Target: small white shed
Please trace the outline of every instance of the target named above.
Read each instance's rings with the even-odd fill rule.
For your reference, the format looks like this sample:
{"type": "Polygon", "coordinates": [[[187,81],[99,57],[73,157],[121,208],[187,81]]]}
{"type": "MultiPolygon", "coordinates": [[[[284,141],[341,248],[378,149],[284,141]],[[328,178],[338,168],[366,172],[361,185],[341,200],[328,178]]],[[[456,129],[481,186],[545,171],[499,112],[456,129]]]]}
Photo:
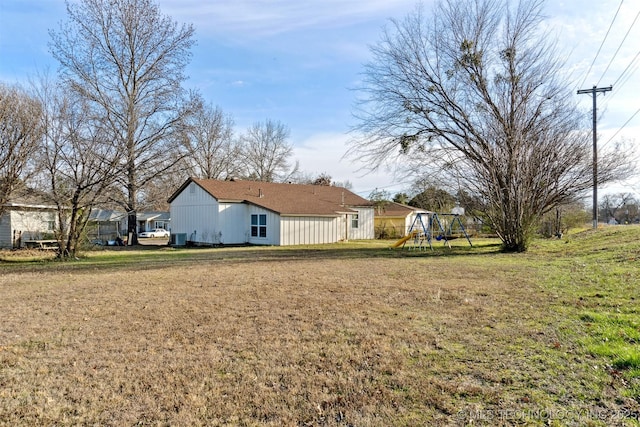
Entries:
{"type": "Polygon", "coordinates": [[[372,203],[342,187],[263,182],[239,180],[209,180],[190,178],[169,198],[172,234],[185,234],[187,242],[195,244],[225,244],[294,245],[331,243],[352,239],[374,239],[374,212],[372,203]]]}

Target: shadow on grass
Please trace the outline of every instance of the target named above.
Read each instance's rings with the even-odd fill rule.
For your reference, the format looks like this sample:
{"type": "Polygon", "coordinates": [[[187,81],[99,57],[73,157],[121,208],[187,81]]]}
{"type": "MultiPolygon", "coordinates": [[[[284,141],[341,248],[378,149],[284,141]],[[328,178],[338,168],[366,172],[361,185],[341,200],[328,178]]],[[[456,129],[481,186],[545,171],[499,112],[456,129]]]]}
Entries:
{"type": "Polygon", "coordinates": [[[0,259],[0,270],[9,271],[53,271],[109,269],[142,270],[157,268],[169,268],[173,265],[182,265],[186,263],[220,263],[289,262],[317,260],[393,259],[443,257],[473,257],[499,254],[501,249],[500,242],[485,242],[474,247],[464,246],[454,246],[450,247],[435,245],[431,248],[391,248],[383,243],[374,241],[368,242],[349,243],[318,246],[265,247],[261,246],[227,246],[214,248],[208,247],[173,248],[166,245],[140,245],[128,247],[105,248],[99,251],[86,251],[77,259],[63,262],[53,259],[23,259],[17,258],[10,260],[0,259]]]}

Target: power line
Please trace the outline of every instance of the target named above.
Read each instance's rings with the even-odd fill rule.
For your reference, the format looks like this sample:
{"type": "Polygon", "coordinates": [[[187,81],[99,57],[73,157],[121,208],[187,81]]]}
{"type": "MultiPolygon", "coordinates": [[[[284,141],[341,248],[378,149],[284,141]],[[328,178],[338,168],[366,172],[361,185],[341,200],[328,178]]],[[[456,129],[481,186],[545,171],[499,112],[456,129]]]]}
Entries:
{"type": "Polygon", "coordinates": [[[612,141],[619,132],[625,128],[627,124],[629,124],[637,114],[640,113],[640,108],[639,108],[613,135],[602,145],[605,145],[612,141]]]}
{"type": "MultiPolygon", "coordinates": [[[[613,84],[613,85],[617,85],[623,77],[640,56],[640,51],[638,51],[638,52],[633,59],[618,78],[613,84]]],[[[628,80],[635,70],[628,75],[630,76],[626,76],[625,81],[622,85],[628,81],[628,80]]]]}
{"type": "Polygon", "coordinates": [[[388,192],[395,191],[403,191],[402,186],[411,185],[415,182],[413,181],[403,181],[399,182],[395,182],[395,183],[379,187],[369,190],[362,190],[354,193],[361,195],[367,194],[368,195],[376,191],[390,191],[388,192]],[[397,188],[401,188],[400,190],[397,188]]]}
{"type": "Polygon", "coordinates": [[[640,51],[638,51],[634,58],[630,62],[624,70],[613,84],[616,89],[613,90],[612,94],[603,101],[601,107],[604,111],[613,98],[615,98],[624,86],[638,69],[638,61],[640,58],[640,51]]]}
{"type": "Polygon", "coordinates": [[[640,15],[640,10],[636,15],[633,21],[619,45],[617,49],[606,68],[596,85],[596,86],[599,85],[602,79],[606,73],[613,62],[616,56],[620,50],[630,32],[635,24],[635,23],[640,15]]]}
{"type": "MultiPolygon", "coordinates": [[[[614,86],[620,83],[612,93],[612,95],[606,99],[603,103],[602,107],[605,108],[611,100],[620,90],[637,70],[638,68],[637,63],[633,71],[627,74],[628,70],[637,62],[640,57],[640,52],[639,50],[633,59],[614,83],[614,86]]],[[[602,146],[603,149],[612,141],[619,132],[623,130],[626,126],[640,111],[639,109],[613,134],[602,146]]]]}
{"type": "MultiPolygon", "coordinates": [[[[640,51],[638,51],[612,85],[616,88],[608,98],[602,102],[601,108],[604,110],[611,101],[620,91],[638,69],[638,60],[640,57],[640,51]]],[[[635,25],[640,16],[640,12],[639,10],[623,38],[618,47],[599,80],[598,79],[598,84],[601,82],[621,49],[629,34],[635,25]]],[[[605,143],[601,145],[601,149],[604,149],[633,119],[640,111],[640,109],[634,113],[605,143]]],[[[622,1],[615,15],[617,16],[622,5],[622,1]]]]}
{"type": "Polygon", "coordinates": [[[620,4],[617,10],[601,44],[588,70],[583,81],[578,87],[583,86],[584,86],[585,83],[592,69],[607,38],[619,12],[624,1],[625,0],[621,0],[620,4]]]}

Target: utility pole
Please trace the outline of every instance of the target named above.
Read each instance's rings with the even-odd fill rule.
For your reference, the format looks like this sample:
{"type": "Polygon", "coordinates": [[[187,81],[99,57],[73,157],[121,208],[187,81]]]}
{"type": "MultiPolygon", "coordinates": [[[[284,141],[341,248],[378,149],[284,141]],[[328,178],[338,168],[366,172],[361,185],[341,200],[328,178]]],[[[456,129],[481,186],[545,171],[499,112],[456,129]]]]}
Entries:
{"type": "Polygon", "coordinates": [[[604,93],[612,90],[612,86],[599,88],[593,85],[592,89],[577,90],[577,94],[592,94],[593,104],[592,114],[593,118],[593,131],[592,129],[593,137],[593,228],[597,230],[598,222],[598,214],[597,191],[597,108],[596,97],[597,93],[604,93]]]}

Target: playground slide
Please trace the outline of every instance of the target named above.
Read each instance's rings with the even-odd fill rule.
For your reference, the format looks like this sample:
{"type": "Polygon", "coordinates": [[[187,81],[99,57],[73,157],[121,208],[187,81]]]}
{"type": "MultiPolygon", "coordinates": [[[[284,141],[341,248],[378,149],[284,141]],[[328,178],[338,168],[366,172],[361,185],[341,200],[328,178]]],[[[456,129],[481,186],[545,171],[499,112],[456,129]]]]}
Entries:
{"type": "Polygon", "coordinates": [[[414,231],[410,233],[403,237],[392,245],[391,248],[396,248],[402,245],[406,242],[412,238],[416,235],[416,231],[414,231]]]}

